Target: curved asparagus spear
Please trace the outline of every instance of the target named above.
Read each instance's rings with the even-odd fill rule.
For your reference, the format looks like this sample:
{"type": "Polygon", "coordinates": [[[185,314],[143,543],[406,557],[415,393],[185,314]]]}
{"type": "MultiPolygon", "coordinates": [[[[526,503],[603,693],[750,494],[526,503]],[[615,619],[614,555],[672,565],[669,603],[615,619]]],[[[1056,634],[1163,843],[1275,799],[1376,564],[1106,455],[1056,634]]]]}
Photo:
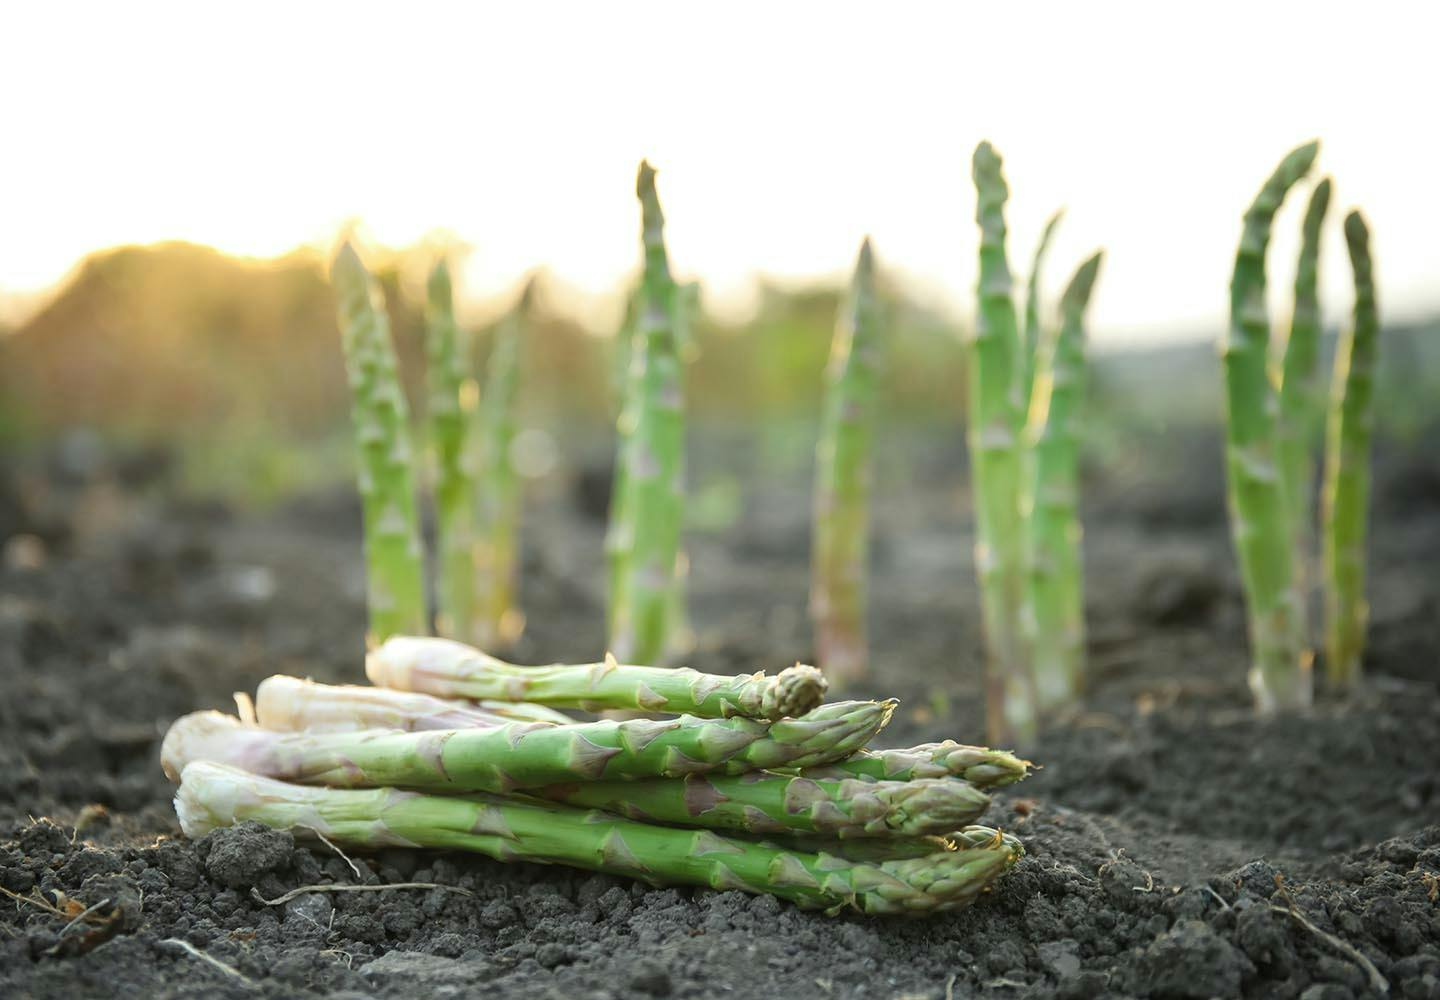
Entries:
{"type": "Polygon", "coordinates": [[[1230,289],[1230,325],[1223,351],[1226,392],[1227,438],[1226,459],[1228,494],[1233,534],[1247,600],[1252,664],[1249,679],[1259,712],[1300,708],[1311,703],[1310,657],[1303,633],[1302,598],[1294,583],[1289,516],[1278,463],[1275,414],[1277,404],[1268,368],[1270,326],[1266,298],[1265,258],[1275,214],[1290,188],[1309,171],[1319,147],[1314,141],[1292,151],[1268,179],[1246,213],[1230,289]]]}
{"type": "Polygon", "coordinates": [[[505,862],[522,861],[557,864],[642,879],[653,884],[688,885],[777,895],[802,907],[835,913],[847,908],[863,913],[921,915],[963,908],[993,884],[1020,856],[1006,842],[908,859],[858,863],[827,853],[805,853],[714,834],[645,824],[603,813],[544,803],[487,796],[456,798],[383,789],[354,791],[298,787],[213,764],[188,765],[174,803],[185,835],[198,838],[214,829],[248,820],[310,836],[319,835],[337,845],[364,848],[397,846],[470,850],[505,862]]]}
{"type": "Polygon", "coordinates": [[[475,474],[466,443],[479,391],[475,381],[468,373],[467,341],[454,319],[452,282],[448,265],[443,258],[434,265],[427,283],[426,331],[429,435],[433,453],[437,548],[437,632],[468,641],[481,641],[476,595],[475,474]]]}
{"type": "Polygon", "coordinates": [[[339,322],[352,397],[352,417],[358,462],[358,484],[363,504],[369,623],[368,642],[373,645],[395,634],[421,634],[428,631],[421,547],[414,489],[408,409],[397,371],[397,363],[381,291],[348,242],[336,255],[331,274],[337,297],[339,322]]]}
{"type": "Polygon", "coordinates": [[[627,395],[620,421],[615,490],[606,541],[610,572],[609,642],[617,656],[645,663],[658,663],[668,652],[677,609],[675,590],[683,521],[684,491],[684,415],[680,365],[675,333],[675,287],[663,238],[664,221],[655,186],[655,170],[646,162],[641,164],[636,191],[641,202],[644,270],[639,296],[638,326],[631,340],[631,371],[626,383],[627,395]]]}
{"type": "Polygon", "coordinates": [[[537,790],[535,794],[574,806],[602,809],[638,820],[760,834],[799,832],[843,838],[908,837],[951,831],[978,818],[989,805],[989,797],[970,784],[952,779],[876,782],[852,778],[820,779],[763,771],[732,777],[693,775],[683,780],[567,783],[537,790]]]}
{"type": "Polygon", "coordinates": [[[824,778],[849,775],[873,780],[913,781],[921,779],[946,777],[961,778],[978,788],[1004,787],[1024,779],[1033,765],[1007,751],[967,745],[947,741],[924,744],[909,748],[878,751],[863,749],[846,759],[818,768],[806,768],[799,772],[808,777],[824,778]]]}
{"type": "Polygon", "coordinates": [[[1368,229],[1362,215],[1354,210],[1345,218],[1344,231],[1354,274],[1355,300],[1352,327],[1343,333],[1337,350],[1328,427],[1323,498],[1327,674],[1338,685],[1352,685],[1359,679],[1369,609],[1365,597],[1365,537],[1370,484],[1369,462],[1373,415],[1374,374],[1378,346],[1379,324],[1368,229]]]}
{"type": "Polygon", "coordinates": [[[867,672],[866,603],[872,437],[881,349],[872,249],[868,237],[863,243],[856,263],[850,294],[837,322],[830,357],[821,432],[817,446],[812,548],[811,613],[819,662],[839,684],[858,679],[867,672]]]}
{"type": "Polygon", "coordinates": [[[480,439],[476,513],[478,517],[480,606],[479,641],[504,645],[512,643],[523,629],[524,617],[516,603],[521,502],[520,484],[510,455],[516,432],[516,402],[524,332],[534,295],[534,278],[527,281],[517,305],[502,319],[495,332],[493,346],[487,364],[485,387],[480,409],[480,439]]]}
{"type": "Polygon", "coordinates": [[[1021,373],[1022,413],[1029,413],[1038,364],[1045,339],[1040,318],[1040,283],[1045,259],[1057,228],[1064,214],[1063,208],[1056,211],[1047,221],[1033,257],[1027,281],[1027,292],[1025,308],[1021,373]]]}
{"type": "Polygon", "coordinates": [[[975,562],[979,578],[986,651],[986,721],[990,739],[998,743],[1033,736],[1037,721],[1034,685],[1024,653],[1020,622],[1024,591],[1023,525],[1019,505],[1023,413],[1020,407],[1020,341],[1007,254],[1004,209],[1009,194],[1000,157],[988,142],[982,142],[973,153],[973,177],[977,193],[976,219],[981,233],[977,315],[967,357],[967,437],[971,460],[976,526],[975,562]]]}
{"type": "Polygon", "coordinates": [[[684,716],[668,720],[605,721],[564,726],[516,722],[486,729],[437,730],[425,732],[276,733],[248,726],[222,713],[197,711],[173,723],[162,745],[162,765],[173,780],[190,761],[207,760],[237,766],[261,775],[302,783],[354,787],[393,786],[443,790],[504,792],[574,781],[676,777],[712,771],[729,774],[774,767],[817,765],[844,757],[863,746],[887,723],[895,702],[833,702],[801,718],[766,724],[747,719],[705,720],[684,716]]]}
{"type": "Polygon", "coordinates": [[[1315,529],[1312,495],[1314,475],[1314,451],[1324,407],[1323,388],[1319,375],[1320,313],[1318,298],[1318,267],[1321,233],[1331,194],[1331,180],[1325,177],[1312,190],[1302,228],[1302,240],[1294,284],[1294,302],[1291,326],[1284,352],[1276,429],[1282,483],[1290,527],[1294,574],[1301,602],[1302,629],[1308,637],[1310,630],[1306,623],[1314,560],[1313,545],[1315,529]]]}
{"type": "Polygon", "coordinates": [[[1040,709],[1053,711],[1080,695],[1084,668],[1084,607],[1078,507],[1081,416],[1086,378],[1084,317],[1103,256],[1098,252],[1081,264],[1061,298],[1062,326],[1058,337],[1045,343],[1038,364],[1027,435],[1023,506],[1029,518],[1025,623],[1040,709]]]}
{"type": "Polygon", "coordinates": [[[618,664],[612,656],[597,664],[532,667],[514,665],[454,641],[420,637],[396,637],[366,656],[366,674],[376,686],[427,693],[441,697],[524,701],[589,710],[624,708],[680,713],[716,718],[743,717],[773,719],[802,715],[819,704],[826,690],[825,678],[815,668],[798,664],[770,677],[762,673],[727,677],[677,669],[618,664]]]}
{"type": "Polygon", "coordinates": [[[516,721],[573,724],[575,720],[541,705],[488,700],[479,702],[444,699],[420,693],[354,685],[326,685],[277,674],[259,683],[255,702],[256,720],[262,728],[279,731],[348,732],[370,729],[390,729],[408,731],[492,727],[516,721]]]}

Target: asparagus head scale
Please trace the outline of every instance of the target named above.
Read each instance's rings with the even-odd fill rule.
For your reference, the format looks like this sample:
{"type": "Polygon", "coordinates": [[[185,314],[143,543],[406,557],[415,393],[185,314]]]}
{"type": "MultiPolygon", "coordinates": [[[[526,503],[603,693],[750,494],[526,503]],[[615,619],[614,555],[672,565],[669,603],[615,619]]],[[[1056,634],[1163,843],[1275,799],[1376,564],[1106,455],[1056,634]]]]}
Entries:
{"type": "Polygon", "coordinates": [[[887,723],[895,702],[832,702],[800,718],[767,723],[742,718],[705,720],[686,715],[662,721],[641,719],[561,725],[538,722],[514,722],[490,728],[420,732],[278,733],[247,726],[233,717],[214,712],[196,712],[172,724],[162,746],[162,765],[173,780],[193,760],[211,760],[282,780],[347,787],[395,786],[437,790],[506,792],[576,781],[673,778],[702,773],[738,774],[757,769],[813,766],[844,758],[865,745],[887,723]]]}
{"type": "Polygon", "coordinates": [[[395,634],[423,634],[429,630],[424,595],[423,561],[416,507],[407,405],[400,379],[381,290],[348,242],[339,250],[332,267],[332,280],[338,300],[338,317],[352,398],[352,418],[358,463],[358,483],[363,505],[364,538],[369,614],[369,642],[373,645],[395,634]]]}
{"type": "Polygon", "coordinates": [[[521,509],[521,486],[511,457],[517,424],[517,401],[524,334],[534,297],[534,280],[528,281],[517,305],[499,322],[488,361],[480,410],[481,417],[476,513],[479,525],[478,568],[480,599],[479,641],[507,646],[519,637],[525,620],[516,600],[521,509]]]}
{"type": "Polygon", "coordinates": [[[963,908],[996,882],[1021,856],[1017,846],[996,835],[981,845],[910,858],[857,862],[823,852],[807,852],[694,830],[675,829],[560,805],[480,795],[460,798],[383,789],[356,791],[299,787],[215,764],[195,763],[187,767],[174,803],[185,835],[197,838],[216,828],[250,820],[354,848],[423,847],[473,851],[504,862],[524,861],[563,865],[641,879],[656,885],[688,885],[775,895],[808,909],[919,916],[963,908]]]}
{"type": "Polygon", "coordinates": [[[432,268],[427,285],[426,331],[429,438],[433,454],[438,570],[437,593],[437,628],[440,633],[469,641],[483,640],[477,612],[474,468],[469,456],[468,438],[478,395],[477,384],[468,371],[468,349],[454,316],[452,283],[448,264],[442,259],[432,268]]]}
{"type": "Polygon", "coordinates": [[[1086,375],[1084,316],[1103,257],[1098,252],[1081,265],[1061,298],[1062,325],[1058,337],[1045,343],[1038,359],[1031,411],[1026,433],[1024,507],[1029,520],[1027,569],[1028,579],[1026,624],[1030,654],[1041,710],[1053,710],[1077,698],[1082,685],[1084,662],[1084,619],[1080,521],[1078,511],[1080,442],[1086,375]]]}
{"type": "Polygon", "coordinates": [[[1322,545],[1325,568],[1326,662],[1328,676],[1336,685],[1351,685],[1359,678],[1369,608],[1365,597],[1365,541],[1370,482],[1369,462],[1374,415],[1374,375],[1378,350],[1379,324],[1368,227],[1359,211],[1353,211],[1345,218],[1344,231],[1354,276],[1355,300],[1352,324],[1341,336],[1336,358],[1327,432],[1324,487],[1322,503],[1323,529],[1322,545]]]}
{"type": "Polygon", "coordinates": [[[663,237],[663,217],[655,186],[655,172],[648,163],[641,163],[636,191],[641,203],[644,267],[625,399],[618,429],[619,453],[606,544],[610,572],[609,619],[611,649],[621,658],[651,664],[661,661],[669,651],[677,614],[675,591],[680,556],[684,495],[684,414],[680,363],[675,328],[675,290],[663,237]]]}
{"type": "Polygon", "coordinates": [[[967,429],[977,526],[975,558],[980,587],[986,654],[986,720],[992,742],[1031,737],[1037,720],[1034,685],[1024,654],[1021,618],[1024,593],[1024,535],[1020,510],[1022,409],[1020,387],[1021,346],[1006,247],[1005,207],[1009,193],[1000,156],[988,142],[982,142],[973,153],[973,177],[977,193],[977,221],[980,231],[978,305],[974,332],[967,354],[967,429]]]}
{"type": "Polygon", "coordinates": [[[540,790],[537,794],[575,806],[601,809],[644,821],[736,831],[759,835],[793,832],[842,838],[911,837],[952,831],[977,819],[989,805],[989,796],[971,784],[950,778],[909,781],[871,781],[855,778],[816,778],[758,770],[734,777],[693,775],[681,781],[588,782],[563,784],[540,790]]]}
{"type": "Polygon", "coordinates": [[[605,709],[614,708],[689,714],[713,718],[744,717],[771,720],[806,714],[820,703],[827,688],[824,676],[813,667],[798,664],[770,677],[762,673],[734,676],[709,675],[685,668],[675,669],[620,664],[612,657],[594,664],[533,667],[512,665],[459,642],[421,637],[396,637],[366,656],[366,671],[370,681],[378,686],[425,693],[444,698],[490,699],[532,702],[558,708],[605,709]]]}
{"type": "Polygon", "coordinates": [[[811,611],[819,662],[833,679],[842,683],[863,676],[867,669],[866,596],[872,440],[881,349],[872,249],[868,239],[862,243],[847,304],[842,308],[832,344],[820,437],[817,446],[812,551],[811,611]]]}
{"type": "Polygon", "coordinates": [[[1275,215],[1289,190],[1308,173],[1319,147],[1313,141],[1289,153],[1264,185],[1246,213],[1231,282],[1229,330],[1222,351],[1225,380],[1227,488],[1232,528],[1247,603],[1252,663],[1249,679],[1259,712],[1303,708],[1311,699],[1310,657],[1303,629],[1303,595],[1297,590],[1293,566],[1291,525],[1277,452],[1276,413],[1278,406],[1268,366],[1270,327],[1266,297],[1266,254],[1275,215]]]}
{"type": "Polygon", "coordinates": [[[256,722],[263,728],[280,731],[343,732],[376,729],[415,731],[497,726],[516,721],[571,724],[574,720],[552,709],[532,704],[495,701],[474,702],[439,698],[427,694],[358,685],[326,685],[277,674],[260,682],[255,701],[256,722]]]}

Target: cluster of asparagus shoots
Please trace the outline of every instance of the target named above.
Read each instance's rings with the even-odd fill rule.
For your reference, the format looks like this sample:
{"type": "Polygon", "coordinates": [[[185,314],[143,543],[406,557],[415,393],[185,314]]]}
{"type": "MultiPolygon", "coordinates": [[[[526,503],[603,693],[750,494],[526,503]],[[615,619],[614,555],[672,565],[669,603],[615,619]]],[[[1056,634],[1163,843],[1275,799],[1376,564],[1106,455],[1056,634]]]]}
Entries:
{"type": "Polygon", "coordinates": [[[1320,315],[1318,299],[1318,266],[1321,235],[1331,195],[1328,177],[1314,185],[1304,218],[1289,334],[1283,344],[1272,346],[1267,298],[1266,254],[1275,216],[1289,191],[1311,172],[1319,146],[1313,141],[1288,153],[1246,212],[1231,285],[1229,331],[1223,351],[1226,388],[1228,497],[1232,527],[1248,606],[1252,664],[1249,681],[1260,712],[1301,709],[1311,703],[1313,646],[1308,614],[1315,573],[1314,456],[1323,418],[1325,426],[1324,471],[1321,492],[1321,583],[1324,593],[1326,667],[1332,683],[1344,687],[1358,680],[1368,611],[1364,596],[1365,542],[1378,320],[1367,224],[1357,210],[1345,216],[1344,233],[1354,276],[1355,299],[1352,323],[1341,332],[1335,355],[1328,412],[1320,379],[1320,315]]]}
{"type": "MultiPolygon", "coordinates": [[[[524,620],[516,604],[520,500],[519,485],[511,458],[521,346],[534,286],[528,284],[517,306],[502,319],[493,337],[483,394],[473,372],[471,343],[454,317],[452,280],[447,262],[438,261],[427,282],[426,330],[428,440],[433,457],[437,541],[436,626],[442,634],[501,648],[517,638],[524,620]]],[[[341,248],[331,269],[352,396],[352,411],[364,521],[371,646],[392,635],[429,633],[413,452],[406,399],[400,379],[382,290],[348,242],[341,248]]]]}
{"type": "Polygon", "coordinates": [[[921,915],[960,908],[988,889],[1024,853],[1016,839],[974,823],[989,804],[988,790],[1021,780],[1030,766],[1010,753],[948,742],[877,752],[865,749],[894,711],[894,701],[822,702],[827,684],[818,670],[800,664],[777,673],[726,677],[615,662],[521,668],[449,639],[394,637],[370,652],[365,669],[374,687],[328,686],[279,675],[263,681],[253,702],[241,700],[242,717],[199,711],[174,722],[161,749],[166,774],[181,784],[174,804],[188,837],[249,819],[359,849],[396,846],[470,850],[501,860],[561,864],[668,884],[772,894],[814,910],[921,915]],[[578,722],[560,709],[626,708],[671,713],[668,718],[578,722]]]}

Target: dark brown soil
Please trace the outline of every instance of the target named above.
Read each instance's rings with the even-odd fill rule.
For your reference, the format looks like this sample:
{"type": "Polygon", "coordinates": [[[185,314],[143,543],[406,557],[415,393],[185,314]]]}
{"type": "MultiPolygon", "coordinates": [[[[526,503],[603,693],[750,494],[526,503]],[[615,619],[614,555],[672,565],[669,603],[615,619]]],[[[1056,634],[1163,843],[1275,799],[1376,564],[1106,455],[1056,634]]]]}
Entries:
{"type": "MultiPolygon", "coordinates": [[[[1128,459],[1092,484],[1086,523],[1093,687],[1088,701],[1031,752],[1044,770],[1002,798],[989,820],[1021,836],[1030,854],[1000,889],[963,914],[914,922],[825,917],[738,893],[650,888],[619,879],[462,856],[390,851],[350,866],[333,852],[296,847],[289,835],[244,826],[191,843],[180,837],[156,757],[163,728],[179,713],[218,706],[274,671],[358,681],[363,620],[356,505],[344,489],[263,516],[233,515],[220,505],[154,500],[141,472],[89,467],[82,475],[0,473],[0,538],[27,531],[46,540],[44,565],[11,546],[0,589],[0,885],[12,895],[99,906],[100,923],[58,916],[33,903],[0,899],[0,997],[679,997],[1248,996],[1326,1000],[1362,996],[1440,997],[1440,459],[1431,436],[1385,450],[1378,473],[1368,686],[1348,700],[1324,692],[1310,716],[1259,722],[1248,712],[1242,611],[1224,519],[1217,441],[1173,432],[1144,460],[1128,459]],[[281,905],[262,904],[300,885],[421,881],[459,888],[306,894],[281,905]]],[[[873,621],[877,692],[903,699],[887,745],[944,737],[980,740],[980,653],[961,447],[900,441],[882,460],[873,621]]],[[[696,452],[702,481],[735,476],[748,485],[740,523],[691,537],[695,666],[716,671],[778,667],[809,653],[805,609],[807,506],[803,473],[777,475],[760,461],[757,441],[731,440],[696,452]]],[[[600,553],[603,465],[538,490],[528,527],[525,605],[531,622],[518,659],[591,658],[603,648],[600,553]]]]}

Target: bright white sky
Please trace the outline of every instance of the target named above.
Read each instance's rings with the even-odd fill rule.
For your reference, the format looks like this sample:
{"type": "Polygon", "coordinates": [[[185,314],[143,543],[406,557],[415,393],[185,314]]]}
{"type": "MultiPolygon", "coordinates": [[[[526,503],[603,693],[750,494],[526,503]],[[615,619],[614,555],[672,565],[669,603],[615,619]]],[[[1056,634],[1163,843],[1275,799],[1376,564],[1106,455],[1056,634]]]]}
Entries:
{"type": "MultiPolygon", "coordinates": [[[[1170,3],[628,2],[248,2],[244,4],[14,4],[1,17],[0,299],[16,300],[52,285],[87,252],[114,244],[186,238],[245,255],[273,255],[303,243],[326,246],[349,220],[373,241],[402,246],[443,228],[473,246],[463,283],[473,298],[500,293],[538,265],[582,293],[608,293],[638,258],[633,173],[642,155],[657,164],[676,270],[704,280],[711,305],[742,306],[757,274],[793,279],[841,276],[864,233],[873,234],[880,259],[939,305],[968,315],[976,245],[968,158],[977,140],[990,138],[1005,157],[1011,186],[1012,264],[1021,272],[1045,217],[1062,203],[1069,209],[1052,257],[1051,290],[1092,246],[1110,251],[1093,318],[1099,340],[1116,343],[1206,331],[1220,324],[1240,213],[1283,152],[1313,135],[1323,138],[1320,166],[1337,177],[1336,207],[1364,206],[1375,234],[1383,310],[1397,319],[1440,308],[1440,129],[1435,128],[1437,8],[1430,4],[1170,3]]],[[[1335,211],[1325,276],[1334,318],[1349,299],[1335,211]]],[[[1299,197],[1274,243],[1272,288],[1289,280],[1299,197]]],[[[611,317],[592,301],[587,318],[599,326],[611,317]]]]}

